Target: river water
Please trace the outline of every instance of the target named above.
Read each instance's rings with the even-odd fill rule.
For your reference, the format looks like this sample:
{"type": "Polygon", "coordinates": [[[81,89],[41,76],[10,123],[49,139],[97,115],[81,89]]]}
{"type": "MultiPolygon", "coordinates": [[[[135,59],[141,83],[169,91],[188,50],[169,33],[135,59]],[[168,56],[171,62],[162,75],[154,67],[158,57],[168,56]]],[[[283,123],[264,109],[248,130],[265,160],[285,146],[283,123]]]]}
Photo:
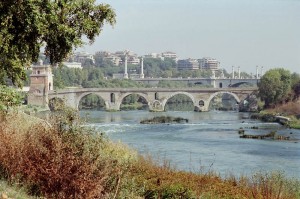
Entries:
{"type": "Polygon", "coordinates": [[[161,159],[170,161],[170,164],[178,169],[196,172],[206,172],[213,171],[223,176],[231,174],[238,176],[243,175],[250,175],[260,171],[264,172],[277,171],[283,171],[286,176],[300,178],[300,130],[286,129],[280,125],[275,123],[264,123],[260,121],[248,119],[250,113],[212,111],[208,112],[190,112],[172,111],[159,113],[155,113],[146,111],[125,111],[115,112],[93,111],[81,111],[81,116],[87,119],[88,124],[105,133],[111,140],[123,142],[143,154],[150,154],[154,157],[161,159]],[[266,134],[275,129],[279,135],[290,136],[290,141],[259,140],[239,138],[238,129],[242,127],[245,129],[246,134],[266,134]],[[160,115],[187,118],[190,122],[183,124],[140,124],[141,119],[149,119],[160,115]],[[254,126],[260,129],[250,129],[254,126]]]}

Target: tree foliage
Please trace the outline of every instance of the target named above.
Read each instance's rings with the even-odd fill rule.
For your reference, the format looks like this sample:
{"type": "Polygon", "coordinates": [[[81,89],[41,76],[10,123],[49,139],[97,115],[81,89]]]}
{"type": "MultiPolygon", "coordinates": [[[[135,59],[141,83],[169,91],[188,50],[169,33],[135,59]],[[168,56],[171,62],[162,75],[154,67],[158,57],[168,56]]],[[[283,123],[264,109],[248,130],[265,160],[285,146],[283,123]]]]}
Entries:
{"type": "Polygon", "coordinates": [[[21,105],[22,99],[22,98],[21,94],[17,91],[15,89],[0,85],[0,110],[4,110],[8,111],[10,109],[8,108],[13,108],[18,106],[21,105]]]}
{"type": "Polygon", "coordinates": [[[33,62],[37,61],[41,47],[44,46],[44,54],[50,58],[50,63],[53,64],[59,63],[71,53],[73,48],[80,46],[84,43],[82,39],[84,35],[92,43],[96,36],[100,34],[103,26],[106,22],[112,25],[115,23],[115,13],[109,5],[103,4],[96,5],[95,0],[30,0],[26,1],[18,0],[13,0],[9,1],[0,1],[0,64],[1,76],[7,75],[15,85],[21,86],[23,81],[26,77],[24,70],[33,62]]]}
{"type": "Polygon", "coordinates": [[[291,78],[291,85],[293,93],[293,100],[295,100],[299,99],[300,95],[300,74],[296,73],[292,73],[291,78]]]}
{"type": "Polygon", "coordinates": [[[277,69],[272,69],[266,72],[261,79],[259,85],[258,84],[259,94],[260,98],[265,102],[265,106],[267,107],[275,105],[286,100],[287,100],[288,97],[291,90],[291,75],[289,71],[282,68],[275,68],[277,69]]]}

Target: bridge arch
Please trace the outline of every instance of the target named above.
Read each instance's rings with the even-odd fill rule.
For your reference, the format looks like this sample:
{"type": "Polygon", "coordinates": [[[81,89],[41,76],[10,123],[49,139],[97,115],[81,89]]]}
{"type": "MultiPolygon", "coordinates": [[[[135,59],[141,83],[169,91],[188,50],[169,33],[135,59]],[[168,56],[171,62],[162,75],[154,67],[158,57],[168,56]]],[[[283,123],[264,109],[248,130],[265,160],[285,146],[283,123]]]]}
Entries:
{"type": "Polygon", "coordinates": [[[194,105],[194,107],[197,106],[195,100],[194,96],[190,93],[186,92],[175,92],[173,93],[167,97],[163,100],[162,105],[163,110],[165,110],[165,107],[169,99],[175,96],[175,95],[179,95],[179,94],[187,96],[191,99],[194,105]]]}
{"type": "Polygon", "coordinates": [[[118,109],[119,110],[120,110],[122,102],[123,102],[124,98],[125,98],[130,95],[135,94],[145,99],[146,102],[148,107],[150,106],[149,102],[148,95],[147,95],[143,93],[127,92],[129,93],[125,93],[121,95],[118,99],[119,100],[116,100],[117,105],[118,109]]]}
{"type": "Polygon", "coordinates": [[[237,82],[239,83],[232,84],[228,87],[236,88],[241,86],[242,85],[253,86],[253,84],[248,82],[237,82]]]}
{"type": "Polygon", "coordinates": [[[80,101],[83,100],[81,99],[91,94],[93,94],[97,96],[105,102],[105,110],[109,110],[108,109],[109,106],[107,100],[102,96],[98,94],[100,93],[92,92],[85,92],[78,96],[77,100],[76,105],[77,110],[79,110],[80,101]]]}
{"type": "Polygon", "coordinates": [[[221,92],[216,92],[212,94],[211,94],[206,103],[206,106],[205,104],[207,111],[209,107],[209,103],[210,104],[212,99],[218,95],[221,94],[228,94],[234,97],[234,99],[238,102],[236,103],[240,103],[241,100],[240,99],[235,93],[226,91],[219,91],[221,92]]]}

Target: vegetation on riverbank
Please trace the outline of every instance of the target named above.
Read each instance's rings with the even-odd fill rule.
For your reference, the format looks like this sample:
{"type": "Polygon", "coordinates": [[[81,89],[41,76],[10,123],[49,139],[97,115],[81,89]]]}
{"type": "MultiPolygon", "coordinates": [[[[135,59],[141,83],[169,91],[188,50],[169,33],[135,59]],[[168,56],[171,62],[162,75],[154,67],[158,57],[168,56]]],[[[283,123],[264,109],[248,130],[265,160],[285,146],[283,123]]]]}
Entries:
{"type": "MultiPolygon", "coordinates": [[[[300,197],[300,184],[299,180],[285,178],[281,173],[256,174],[251,177],[241,177],[231,176],[222,178],[214,172],[204,173],[195,173],[175,170],[167,161],[157,161],[149,157],[143,157],[119,143],[112,143],[100,133],[82,126],[73,110],[66,109],[66,114],[59,114],[50,118],[48,122],[17,112],[2,113],[0,119],[0,168],[1,178],[9,184],[17,184],[30,195],[51,198],[200,198],[282,198],[291,199],[300,197]]],[[[3,188],[1,192],[7,192],[9,197],[16,197],[8,193],[8,188],[3,188]]]]}
{"type": "Polygon", "coordinates": [[[276,68],[268,71],[263,75],[258,85],[258,95],[264,103],[264,110],[256,117],[269,122],[278,122],[283,124],[287,126],[287,127],[300,129],[300,81],[300,74],[295,73],[291,74],[290,71],[286,70],[282,68],[276,68]],[[290,121],[284,121],[275,116],[281,116],[290,118],[290,121]]]}
{"type": "Polygon", "coordinates": [[[251,116],[252,119],[259,119],[265,122],[278,122],[290,128],[299,129],[300,129],[300,102],[299,100],[295,102],[289,102],[281,105],[277,105],[277,106],[273,108],[265,109],[259,113],[253,114],[251,116]],[[279,117],[277,116],[282,117],[290,119],[287,121],[283,121],[278,118],[279,117]]]}
{"type": "Polygon", "coordinates": [[[34,199],[35,197],[29,195],[27,192],[26,188],[22,187],[18,187],[17,184],[8,183],[7,181],[3,180],[0,179],[0,198],[3,199],[13,198],[14,199],[34,199]]]}
{"type": "Polygon", "coordinates": [[[139,122],[142,124],[151,124],[168,123],[188,123],[188,119],[183,118],[179,117],[162,116],[157,116],[159,117],[150,118],[152,119],[146,119],[139,122]]]}

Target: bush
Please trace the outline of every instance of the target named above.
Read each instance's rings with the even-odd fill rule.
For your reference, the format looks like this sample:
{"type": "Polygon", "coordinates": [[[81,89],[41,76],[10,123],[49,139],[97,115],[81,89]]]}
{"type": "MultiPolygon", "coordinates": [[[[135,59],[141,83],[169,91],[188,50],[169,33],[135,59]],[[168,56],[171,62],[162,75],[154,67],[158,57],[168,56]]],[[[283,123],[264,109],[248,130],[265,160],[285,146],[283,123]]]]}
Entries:
{"type": "Polygon", "coordinates": [[[248,188],[249,186],[253,197],[254,198],[265,198],[269,199],[278,198],[284,198],[288,199],[293,198],[299,198],[300,196],[300,184],[298,180],[292,179],[288,179],[284,176],[282,172],[273,172],[267,174],[259,173],[255,174],[252,178],[248,183],[248,188]]]}
{"type": "Polygon", "coordinates": [[[76,119],[73,114],[57,115],[52,119],[49,125],[41,122],[35,124],[30,128],[25,129],[17,128],[13,128],[9,121],[17,120],[13,114],[1,117],[0,124],[0,166],[3,176],[10,181],[17,181],[27,186],[32,194],[38,195],[42,195],[48,198],[100,198],[114,191],[114,187],[121,175],[120,168],[125,172],[126,168],[124,165],[126,161],[122,163],[116,159],[117,153],[107,146],[109,143],[103,136],[95,134],[91,129],[87,129],[76,123],[76,119]]]}
{"type": "Polygon", "coordinates": [[[0,85],[0,110],[6,110],[7,113],[10,108],[18,107],[17,106],[21,105],[22,101],[22,97],[20,92],[19,92],[15,89],[8,87],[0,85]]]}

